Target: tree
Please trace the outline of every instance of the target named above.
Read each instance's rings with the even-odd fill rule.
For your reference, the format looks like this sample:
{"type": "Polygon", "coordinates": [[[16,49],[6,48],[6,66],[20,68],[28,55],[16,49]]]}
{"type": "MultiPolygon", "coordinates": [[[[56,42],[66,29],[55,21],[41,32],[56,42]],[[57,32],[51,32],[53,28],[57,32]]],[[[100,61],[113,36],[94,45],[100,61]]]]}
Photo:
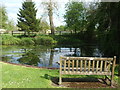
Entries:
{"type": "Polygon", "coordinates": [[[50,29],[50,27],[46,21],[41,19],[40,20],[40,29],[45,32],[46,32],[46,30],[50,29]]]}
{"type": "Polygon", "coordinates": [[[86,6],[86,13],[85,13],[86,15],[85,19],[86,17],[86,21],[83,23],[84,27],[84,31],[82,32],[82,36],[80,37],[83,41],[84,40],[85,43],[90,44],[94,44],[96,40],[95,36],[96,38],[96,34],[95,31],[96,33],[96,28],[97,24],[95,14],[96,16],[96,12],[97,4],[96,2],[93,2],[89,3],[89,6],[86,6]]]}
{"type": "Polygon", "coordinates": [[[0,17],[0,28],[5,29],[7,28],[7,24],[8,16],[7,15],[6,8],[2,6],[0,8],[0,14],[1,12],[0,17]]]}
{"type": "Polygon", "coordinates": [[[27,31],[28,35],[29,36],[30,36],[30,32],[38,32],[40,28],[40,20],[36,18],[37,9],[35,7],[35,3],[33,2],[23,2],[22,4],[22,8],[20,8],[19,13],[18,15],[17,13],[18,17],[18,22],[17,26],[20,28],[21,28],[22,31],[25,31],[25,35],[27,31]]]}
{"type": "Polygon", "coordinates": [[[55,28],[57,29],[55,30],[60,31],[64,31],[65,30],[65,26],[61,25],[55,28]]]}
{"type": "Polygon", "coordinates": [[[17,31],[15,24],[14,26],[14,21],[12,20],[8,20],[7,26],[7,30],[10,31],[14,31],[16,29],[17,31]]]}
{"type": "Polygon", "coordinates": [[[47,11],[49,18],[49,19],[50,24],[51,34],[55,34],[55,29],[53,21],[53,12],[55,9],[56,8],[57,10],[57,6],[56,3],[51,1],[52,0],[47,1],[49,2],[45,2],[41,3],[47,8],[45,8],[47,11]]]}
{"type": "Polygon", "coordinates": [[[83,3],[79,2],[75,2],[73,1],[66,4],[66,6],[67,10],[66,8],[66,12],[64,16],[66,24],[67,24],[67,28],[68,27],[73,30],[74,30],[75,33],[77,33],[77,31],[81,29],[82,31],[83,27],[82,29],[83,25],[83,24],[85,20],[84,10],[83,3]]]}
{"type": "MultiPolygon", "coordinates": [[[[120,35],[119,37],[120,29],[120,2],[103,2],[99,3],[96,14],[96,16],[97,20],[96,18],[98,25],[98,30],[97,28],[98,34],[98,38],[100,47],[103,52],[105,56],[113,56],[113,55],[117,56],[117,63],[119,63],[120,65],[120,35]]],[[[120,68],[119,70],[119,77],[120,75],[120,68]]]]}

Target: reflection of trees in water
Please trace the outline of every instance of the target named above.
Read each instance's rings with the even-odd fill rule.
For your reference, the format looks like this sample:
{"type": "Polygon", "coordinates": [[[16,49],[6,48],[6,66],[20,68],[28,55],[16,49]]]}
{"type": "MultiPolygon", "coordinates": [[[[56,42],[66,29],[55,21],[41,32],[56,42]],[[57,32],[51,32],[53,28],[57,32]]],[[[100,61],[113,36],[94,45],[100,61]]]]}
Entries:
{"type": "Polygon", "coordinates": [[[2,58],[2,61],[9,62],[11,58],[12,57],[6,56],[2,56],[1,60],[2,58]]]}
{"type": "Polygon", "coordinates": [[[28,52],[23,55],[22,56],[22,57],[18,59],[19,62],[23,64],[34,65],[36,66],[37,64],[38,61],[39,63],[39,59],[37,55],[31,51],[28,52]]]}
{"type": "MultiPolygon", "coordinates": [[[[73,56],[93,56],[94,51],[95,53],[95,48],[97,47],[94,46],[82,46],[79,48],[74,48],[74,52],[73,56]]],[[[70,49],[70,53],[72,51],[71,47],[70,49]]]]}
{"type": "Polygon", "coordinates": [[[95,50],[95,46],[82,46],[81,48],[80,46],[81,56],[93,56],[93,54],[95,50]]]}
{"type": "Polygon", "coordinates": [[[37,46],[31,49],[32,50],[28,49],[30,50],[24,49],[23,49],[25,53],[25,55],[24,53],[20,59],[18,59],[19,62],[23,64],[34,65],[36,66],[37,64],[37,67],[39,62],[40,66],[49,66],[47,65],[52,66],[53,59],[54,53],[55,52],[51,50],[47,47],[42,47],[44,46],[38,47],[37,46]],[[49,56],[50,54],[50,58],[49,56]]]}

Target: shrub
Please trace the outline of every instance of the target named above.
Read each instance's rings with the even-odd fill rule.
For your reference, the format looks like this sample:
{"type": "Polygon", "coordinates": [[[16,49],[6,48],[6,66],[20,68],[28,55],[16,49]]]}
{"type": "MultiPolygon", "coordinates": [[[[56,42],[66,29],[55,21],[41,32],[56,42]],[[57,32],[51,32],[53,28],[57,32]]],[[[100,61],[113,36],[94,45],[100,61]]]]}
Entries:
{"type": "Polygon", "coordinates": [[[20,41],[20,39],[12,36],[13,35],[1,35],[2,39],[2,44],[5,45],[18,45],[20,41]]]}
{"type": "Polygon", "coordinates": [[[27,38],[21,38],[20,45],[34,45],[35,44],[32,38],[25,37],[27,38]]]}
{"type": "Polygon", "coordinates": [[[58,42],[56,41],[51,37],[47,36],[36,36],[34,40],[35,42],[35,44],[40,45],[49,45],[56,44],[58,42]]]}

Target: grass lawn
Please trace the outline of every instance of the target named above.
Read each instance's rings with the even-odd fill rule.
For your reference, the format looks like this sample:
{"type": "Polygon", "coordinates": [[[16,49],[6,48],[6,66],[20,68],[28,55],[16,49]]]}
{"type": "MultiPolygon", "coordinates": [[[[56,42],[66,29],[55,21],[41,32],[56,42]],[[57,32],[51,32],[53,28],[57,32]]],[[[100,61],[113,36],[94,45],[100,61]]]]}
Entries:
{"type": "MultiPolygon", "coordinates": [[[[50,78],[51,77],[58,77],[59,75],[59,70],[44,69],[40,68],[34,68],[22,66],[9,64],[1,62],[0,61],[0,65],[2,65],[2,88],[60,88],[62,87],[54,86],[53,87],[52,82],[50,78]]],[[[62,77],[73,77],[71,78],[76,77],[76,78],[79,77],[85,77],[87,76],[73,75],[66,75],[62,77]]],[[[118,80],[118,78],[119,77],[115,76],[115,80],[118,80]]],[[[94,77],[98,77],[100,76],[96,76],[94,77]]]]}
{"type": "Polygon", "coordinates": [[[52,83],[50,79],[45,77],[46,73],[47,74],[51,76],[56,76],[54,77],[58,76],[58,70],[51,70],[45,69],[33,68],[21,66],[13,65],[1,62],[0,63],[2,66],[2,88],[57,88],[51,85],[51,83],[52,83]]]}

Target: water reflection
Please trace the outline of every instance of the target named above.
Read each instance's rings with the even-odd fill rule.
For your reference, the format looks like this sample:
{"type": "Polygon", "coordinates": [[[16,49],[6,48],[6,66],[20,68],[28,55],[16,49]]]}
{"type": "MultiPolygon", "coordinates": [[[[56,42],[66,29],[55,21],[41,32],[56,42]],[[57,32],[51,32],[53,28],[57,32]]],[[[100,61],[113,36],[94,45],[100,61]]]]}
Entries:
{"type": "Polygon", "coordinates": [[[4,47],[3,45],[2,50],[2,61],[10,62],[14,63],[23,64],[32,65],[42,67],[59,67],[59,66],[56,62],[60,61],[59,60],[59,57],[62,56],[78,56],[76,57],[81,56],[95,56],[100,57],[102,55],[99,51],[99,49],[95,46],[90,46],[74,47],[54,47],[38,46],[29,46],[31,47],[25,46],[10,46],[6,47],[6,46],[4,47]]]}
{"type": "Polygon", "coordinates": [[[32,50],[28,52],[22,55],[23,56],[16,61],[18,61],[22,64],[25,64],[37,66],[37,62],[39,62],[39,57],[33,52],[32,51],[32,50]]]}
{"type": "Polygon", "coordinates": [[[52,66],[52,64],[54,56],[54,52],[55,52],[54,48],[52,49],[51,50],[50,55],[49,66],[52,66]]]}

